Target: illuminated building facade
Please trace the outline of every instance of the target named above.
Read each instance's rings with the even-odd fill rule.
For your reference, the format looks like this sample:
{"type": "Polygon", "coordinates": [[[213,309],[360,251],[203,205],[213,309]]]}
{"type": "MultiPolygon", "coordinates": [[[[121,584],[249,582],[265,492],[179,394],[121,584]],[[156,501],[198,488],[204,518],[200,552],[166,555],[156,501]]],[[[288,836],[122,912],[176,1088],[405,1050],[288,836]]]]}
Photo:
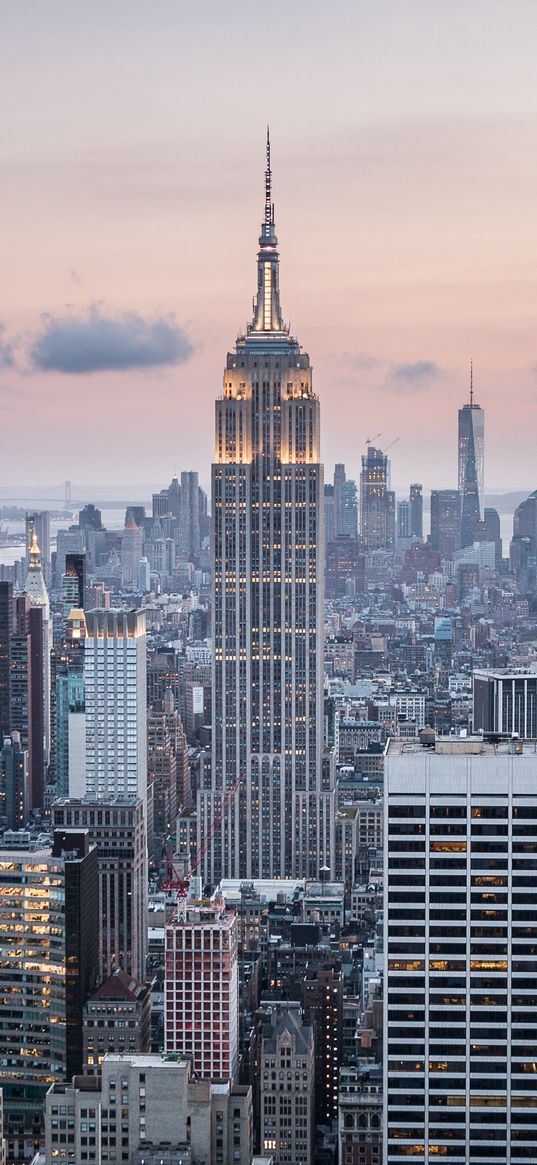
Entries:
{"type": "Polygon", "coordinates": [[[491,745],[481,737],[455,738],[438,738],[432,748],[415,748],[391,740],[385,762],[384,1034],[385,1164],[448,1158],[454,1165],[537,1160],[537,1112],[535,1098],[537,1019],[535,971],[537,884],[537,801],[534,748],[519,741],[491,745]]]}
{"type": "Polygon", "coordinates": [[[83,830],[54,835],[54,847],[36,851],[0,849],[0,1078],[4,1091],[4,1116],[9,1160],[28,1161],[39,1146],[45,1093],[50,1084],[82,1070],[82,1009],[85,996],[92,990],[98,971],[98,900],[97,855],[83,830]]]}
{"type": "Polygon", "coordinates": [[[166,926],[165,987],[165,1048],[167,1052],[191,1056],[194,1071],[198,1076],[211,1079],[232,1080],[237,1074],[239,1029],[238,1012],[238,931],[236,915],[226,911],[222,900],[209,906],[188,906],[185,918],[178,918],[166,926]]]}
{"type": "Polygon", "coordinates": [[[0,750],[0,798],[1,814],[6,820],[7,828],[11,830],[23,829],[28,820],[29,809],[28,752],[22,745],[19,732],[14,730],[9,736],[4,736],[2,748],[0,750]]]}
{"type": "Polygon", "coordinates": [[[321,864],[330,864],[331,789],[329,776],[322,776],[323,473],[319,458],[319,401],[313,390],[310,359],[284,325],[279,296],[279,264],[271,190],[270,147],[267,139],[266,201],[258,258],[258,285],[252,322],[227,359],[223,395],[216,403],[216,446],[212,477],[213,546],[214,550],[213,617],[212,773],[206,776],[198,801],[200,838],[205,836],[226,792],[240,779],[240,787],[204,859],[204,878],[214,885],[222,877],[274,877],[316,875],[321,864]]]}
{"type": "Polygon", "coordinates": [[[26,512],[25,523],[26,547],[27,560],[29,558],[34,534],[41,551],[44,577],[47,585],[50,585],[51,577],[51,550],[50,527],[50,513],[46,511],[26,512]]]}

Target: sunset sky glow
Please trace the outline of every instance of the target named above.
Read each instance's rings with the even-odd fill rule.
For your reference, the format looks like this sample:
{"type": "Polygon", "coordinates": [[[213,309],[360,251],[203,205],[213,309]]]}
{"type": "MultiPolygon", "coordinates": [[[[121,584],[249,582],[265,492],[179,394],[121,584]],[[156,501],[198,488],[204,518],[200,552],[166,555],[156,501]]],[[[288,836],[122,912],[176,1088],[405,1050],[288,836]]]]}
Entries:
{"type": "Polygon", "coordinates": [[[400,437],[392,452],[392,483],[398,491],[421,479],[427,489],[455,486],[457,408],[467,399],[471,356],[476,397],[486,411],[486,490],[533,488],[537,415],[537,87],[535,80],[537,5],[531,0],[453,0],[285,0],[274,0],[270,7],[245,1],[96,0],[91,4],[6,2],[0,4],[2,259],[0,294],[0,484],[167,482],[175,470],[196,468],[207,483],[212,455],[214,398],[220,391],[226,353],[250,316],[263,194],[265,125],[271,124],[273,179],[284,313],[312,361],[321,405],[323,458],[328,474],[339,459],[356,478],[366,438],[381,430],[380,446],[400,437]]]}

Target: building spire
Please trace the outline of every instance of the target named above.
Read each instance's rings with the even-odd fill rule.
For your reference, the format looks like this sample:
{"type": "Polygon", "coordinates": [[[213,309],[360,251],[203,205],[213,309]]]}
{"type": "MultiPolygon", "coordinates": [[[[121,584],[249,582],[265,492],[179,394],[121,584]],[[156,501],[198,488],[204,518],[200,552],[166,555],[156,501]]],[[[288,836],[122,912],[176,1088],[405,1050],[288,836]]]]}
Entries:
{"type": "Polygon", "coordinates": [[[266,150],[265,190],[265,224],[270,224],[274,222],[274,209],[272,203],[272,182],[271,159],[270,136],[270,129],[268,124],[267,127],[266,150]]]}
{"type": "Polygon", "coordinates": [[[257,294],[254,304],[253,320],[248,329],[248,335],[253,336],[259,333],[280,333],[285,331],[280,303],[279,288],[279,258],[277,250],[278,242],[275,231],[274,205],[272,201],[272,180],[270,130],[267,124],[266,147],[265,196],[264,216],[259,239],[257,294]]]}
{"type": "Polygon", "coordinates": [[[35,532],[32,537],[32,541],[29,552],[29,560],[25,588],[26,592],[30,598],[31,606],[42,606],[46,611],[46,618],[48,618],[49,603],[48,596],[42,570],[41,553],[35,532]]]}
{"type": "Polygon", "coordinates": [[[39,547],[36,533],[34,532],[32,536],[32,540],[30,550],[30,556],[29,569],[35,571],[41,570],[41,552],[39,547]]]}
{"type": "Polygon", "coordinates": [[[470,364],[470,406],[473,407],[473,360],[471,357],[470,364]]]}

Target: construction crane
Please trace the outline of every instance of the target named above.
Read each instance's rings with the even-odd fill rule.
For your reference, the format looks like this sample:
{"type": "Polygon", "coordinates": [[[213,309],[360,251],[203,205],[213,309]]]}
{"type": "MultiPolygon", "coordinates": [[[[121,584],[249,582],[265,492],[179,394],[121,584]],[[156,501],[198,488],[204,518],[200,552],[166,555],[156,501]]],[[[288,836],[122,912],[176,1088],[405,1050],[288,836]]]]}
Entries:
{"type": "Polygon", "coordinates": [[[392,448],[400,439],[399,435],[389,444],[383,452],[385,455],[388,451],[388,450],[392,448]]]}
{"type": "Polygon", "coordinates": [[[366,440],[366,446],[370,446],[374,440],[375,441],[381,434],[379,431],[373,438],[369,438],[369,436],[366,440]]]}
{"type": "Polygon", "coordinates": [[[186,908],[188,892],[192,878],[202,859],[207,852],[218,829],[222,823],[234,798],[242,779],[242,773],[240,773],[233,784],[226,792],[220,810],[215,816],[208,831],[204,837],[195,857],[183,876],[180,875],[170,855],[167,861],[168,871],[172,872],[172,877],[168,877],[163,887],[165,891],[170,891],[177,894],[177,904],[171,922],[184,920],[186,916],[186,908]]]}

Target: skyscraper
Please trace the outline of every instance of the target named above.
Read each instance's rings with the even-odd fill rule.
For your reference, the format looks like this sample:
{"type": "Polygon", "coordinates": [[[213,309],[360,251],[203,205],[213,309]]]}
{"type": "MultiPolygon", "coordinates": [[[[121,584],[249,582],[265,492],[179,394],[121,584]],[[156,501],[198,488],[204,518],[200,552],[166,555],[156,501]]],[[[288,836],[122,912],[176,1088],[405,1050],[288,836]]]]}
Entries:
{"type": "Polygon", "coordinates": [[[86,730],[84,676],[84,648],[86,632],[86,624],[83,610],[72,608],[67,619],[61,655],[56,659],[55,676],[55,773],[56,796],[82,797],[86,788],[86,730]]]}
{"type": "Polygon", "coordinates": [[[519,741],[493,744],[477,737],[437,739],[433,747],[409,750],[401,741],[389,742],[385,772],[385,834],[386,840],[384,918],[385,944],[384,1008],[385,1163],[391,1165],[409,1159],[448,1159],[461,1165],[537,1160],[537,1119],[535,1105],[535,1039],[537,1035],[533,965],[536,938],[537,872],[534,867],[537,838],[537,807],[534,748],[519,741]]]}
{"type": "Polygon", "coordinates": [[[72,608],[83,610],[85,602],[85,592],[86,558],[85,554],[66,553],[65,571],[62,577],[63,617],[66,621],[72,608]]]}
{"type": "Polygon", "coordinates": [[[13,632],[14,609],[13,602],[13,587],[11,582],[5,581],[0,581],[0,741],[5,733],[9,733],[11,726],[10,722],[11,708],[11,643],[13,632]]]}
{"type": "MultiPolygon", "coordinates": [[[[29,563],[25,589],[30,599],[31,608],[40,610],[42,618],[42,633],[43,651],[42,658],[43,680],[43,742],[45,771],[48,764],[50,753],[51,720],[50,707],[52,628],[49,599],[42,568],[41,554],[36,535],[34,532],[29,553],[29,563]]],[[[38,782],[32,773],[34,799],[33,804],[35,808],[44,803],[38,799],[39,793],[38,782]]],[[[33,711],[35,712],[35,702],[33,702],[33,711]]]]}
{"type": "Polygon", "coordinates": [[[98,901],[97,856],[84,831],[66,831],[60,836],[55,834],[53,847],[39,850],[0,849],[0,1050],[4,1095],[5,1129],[10,1145],[10,1159],[28,1161],[35,1151],[46,1090],[53,1080],[65,1081],[66,1076],[82,1070],[82,1003],[96,981],[98,958],[98,901]]]}
{"type": "Polygon", "coordinates": [[[124,795],[140,796],[146,803],[147,767],[146,744],[146,634],[144,613],[136,610],[123,611],[102,609],[87,612],[84,664],[86,750],[86,794],[104,799],[124,795]]]}
{"type": "Polygon", "coordinates": [[[259,1071],[260,1083],[260,1138],[262,1151],[269,1154],[276,1165],[292,1162],[298,1165],[312,1165],[314,1158],[314,1096],[315,1074],[313,1028],[303,1023],[298,1002],[287,1002],[271,1008],[265,1005],[260,1043],[259,1071]]]}
{"type": "Polygon", "coordinates": [[[59,799],[52,803],[51,814],[53,828],[60,830],[74,828],[88,831],[90,843],[97,847],[99,898],[98,940],[99,944],[99,976],[101,980],[120,967],[143,983],[146,975],[147,935],[147,859],[143,802],[136,796],[128,797],[122,796],[101,801],[86,797],[82,799],[59,799]]]}
{"type": "Polygon", "coordinates": [[[335,533],[336,537],[357,538],[357,521],[358,520],[356,483],[352,480],[347,478],[344,464],[339,463],[335,465],[334,478],[334,501],[335,533]]]}
{"type": "Polygon", "coordinates": [[[474,402],[473,385],[473,369],[471,365],[470,392],[470,401],[458,411],[458,487],[461,497],[461,546],[464,547],[472,544],[476,537],[478,523],[482,520],[484,513],[484,413],[481,407],[474,402]]]}
{"type": "Polygon", "coordinates": [[[452,557],[454,552],[460,548],[460,512],[461,500],[459,491],[455,490],[431,490],[430,519],[431,528],[430,535],[431,548],[447,559],[452,557]]]}
{"type": "Polygon", "coordinates": [[[410,534],[421,541],[423,537],[423,500],[422,487],[421,483],[414,483],[410,485],[411,528],[410,534]]]}
{"type": "Polygon", "coordinates": [[[362,466],[360,480],[360,517],[362,545],[366,554],[378,550],[393,550],[395,541],[395,495],[390,489],[390,464],[386,454],[369,443],[366,454],[362,458],[362,466]]]}
{"type": "Polygon", "coordinates": [[[25,524],[26,538],[26,550],[28,562],[34,534],[41,551],[43,570],[46,584],[50,585],[51,561],[50,520],[50,515],[48,511],[26,512],[25,524]]]}
{"type": "Polygon", "coordinates": [[[397,537],[398,541],[410,538],[411,534],[411,512],[410,503],[407,499],[397,502],[397,537]]]}
{"type": "Polygon", "coordinates": [[[227,358],[223,394],[216,404],[216,446],[212,477],[214,556],[213,613],[214,640],[212,772],[200,791],[198,820],[202,838],[221,809],[225,792],[239,781],[241,785],[204,859],[204,878],[214,884],[221,876],[258,877],[313,874],[330,859],[331,777],[322,777],[323,473],[319,458],[319,402],[313,390],[310,360],[284,323],[279,295],[279,263],[271,188],[270,147],[268,136],[264,219],[259,240],[257,293],[252,321],[227,358]]]}
{"type": "Polygon", "coordinates": [[[0,814],[6,818],[7,829],[18,830],[24,827],[28,819],[29,804],[28,761],[28,752],[22,745],[19,732],[13,730],[10,736],[5,736],[0,753],[0,814]]]}
{"type": "MultiPolygon", "coordinates": [[[[34,733],[34,721],[32,705],[32,637],[30,627],[30,601],[28,595],[17,595],[14,601],[14,625],[11,640],[11,672],[10,717],[11,730],[19,732],[22,749],[28,750],[29,775],[31,780],[32,744],[34,733]]],[[[40,717],[38,709],[37,720],[37,735],[40,740],[41,754],[43,747],[43,734],[42,711],[40,717]]],[[[40,699],[42,705],[42,687],[40,699]]]]}
{"type": "Polygon", "coordinates": [[[122,584],[125,589],[132,591],[136,589],[138,585],[139,566],[143,553],[143,529],[139,527],[133,514],[127,511],[121,546],[121,558],[122,584]]]}
{"type": "Polygon", "coordinates": [[[235,1078],[238,1066],[238,928],[236,915],[226,911],[222,901],[205,906],[187,907],[185,916],[172,921],[166,926],[165,998],[165,1051],[192,1056],[194,1070],[199,1076],[222,1080],[235,1078]]]}
{"type": "Polygon", "coordinates": [[[201,544],[200,505],[200,490],[197,471],[181,472],[180,512],[177,545],[178,556],[181,561],[198,561],[201,544]]]}

